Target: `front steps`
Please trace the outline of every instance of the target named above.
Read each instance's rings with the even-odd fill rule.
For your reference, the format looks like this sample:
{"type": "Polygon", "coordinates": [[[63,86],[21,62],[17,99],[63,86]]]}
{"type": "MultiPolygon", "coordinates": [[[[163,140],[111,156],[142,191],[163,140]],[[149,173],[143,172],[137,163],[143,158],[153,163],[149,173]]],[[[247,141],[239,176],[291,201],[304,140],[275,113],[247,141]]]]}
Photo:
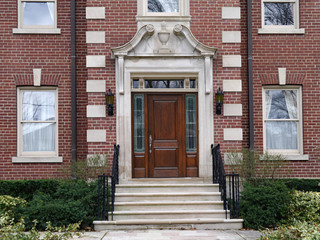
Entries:
{"type": "Polygon", "coordinates": [[[223,209],[223,203],[221,200],[221,195],[217,184],[205,184],[202,179],[187,179],[137,179],[133,180],[129,183],[117,185],[117,189],[115,201],[115,208],[113,221],[94,221],[95,230],[100,231],[105,230],[158,229],[238,229],[242,228],[243,220],[239,219],[229,219],[229,212],[227,212],[228,219],[226,219],[226,213],[223,209]]]}

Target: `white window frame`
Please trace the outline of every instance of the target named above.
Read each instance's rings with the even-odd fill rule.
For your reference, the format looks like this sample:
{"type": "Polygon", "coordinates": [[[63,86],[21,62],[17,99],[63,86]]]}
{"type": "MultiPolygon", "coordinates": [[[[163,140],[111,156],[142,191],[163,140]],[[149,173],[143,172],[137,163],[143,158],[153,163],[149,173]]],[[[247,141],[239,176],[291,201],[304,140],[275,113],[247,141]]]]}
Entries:
{"type": "MultiPolygon", "coordinates": [[[[303,159],[307,156],[303,156],[305,157],[300,159],[299,158],[295,159],[291,156],[303,155],[303,130],[302,132],[303,126],[302,105],[302,87],[300,86],[265,86],[267,87],[263,87],[262,99],[263,107],[263,144],[264,152],[279,154],[282,154],[289,157],[288,158],[287,160],[309,160],[307,159],[303,159]],[[298,122],[297,127],[297,144],[298,148],[297,150],[279,149],[274,150],[266,148],[266,122],[269,121],[282,121],[280,120],[267,120],[266,118],[266,114],[265,109],[266,111],[265,92],[267,90],[296,90],[297,92],[297,107],[298,119],[295,121],[298,122]],[[294,159],[289,159],[292,158],[294,159]]],[[[290,121],[286,119],[285,121],[290,121]]]]}
{"type": "Polygon", "coordinates": [[[179,0],[179,12],[148,12],[148,0],[137,0],[137,11],[138,9],[137,19],[138,21],[147,19],[153,21],[161,21],[168,20],[172,19],[177,20],[181,19],[189,21],[191,20],[190,13],[190,0],[179,0]]]}
{"type": "Polygon", "coordinates": [[[299,28],[299,0],[261,0],[261,20],[262,28],[257,30],[259,34],[303,34],[305,33],[305,29],[299,28]],[[265,21],[264,23],[265,18],[265,14],[264,4],[266,3],[293,3],[294,7],[293,6],[294,12],[294,25],[265,25],[265,21]]]}
{"type": "Polygon", "coordinates": [[[58,147],[59,149],[58,140],[59,136],[58,135],[58,89],[54,87],[21,87],[17,89],[17,157],[13,157],[12,160],[14,163],[27,162],[62,162],[62,157],[58,157],[58,147]],[[41,121],[44,122],[55,122],[55,151],[30,152],[23,152],[23,138],[22,133],[23,135],[22,122],[22,96],[24,91],[37,91],[37,92],[41,91],[45,92],[48,91],[55,92],[55,121],[41,121]]]}
{"type": "Polygon", "coordinates": [[[13,31],[14,34],[60,34],[61,30],[57,27],[57,8],[58,0],[17,0],[17,12],[18,28],[14,28],[13,31]],[[49,2],[54,3],[54,24],[52,25],[33,25],[27,26],[23,25],[23,3],[26,2],[49,2]]]}

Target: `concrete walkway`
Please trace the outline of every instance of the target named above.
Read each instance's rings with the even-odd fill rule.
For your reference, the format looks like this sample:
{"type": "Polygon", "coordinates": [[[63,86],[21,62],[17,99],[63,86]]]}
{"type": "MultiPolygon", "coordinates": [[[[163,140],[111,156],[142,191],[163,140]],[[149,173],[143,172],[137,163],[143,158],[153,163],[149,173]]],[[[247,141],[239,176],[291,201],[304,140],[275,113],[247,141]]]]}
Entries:
{"type": "Polygon", "coordinates": [[[87,232],[81,237],[79,237],[73,239],[86,240],[254,240],[259,239],[260,235],[259,231],[235,230],[132,230],[130,231],[114,231],[92,232],[87,232]]]}

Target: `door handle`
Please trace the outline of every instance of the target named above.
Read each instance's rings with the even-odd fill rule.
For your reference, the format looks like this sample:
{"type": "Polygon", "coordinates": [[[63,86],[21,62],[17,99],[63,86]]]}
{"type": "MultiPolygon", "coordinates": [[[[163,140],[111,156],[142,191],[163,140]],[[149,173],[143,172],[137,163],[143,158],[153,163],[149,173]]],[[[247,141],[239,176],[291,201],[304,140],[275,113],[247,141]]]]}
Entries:
{"type": "Polygon", "coordinates": [[[152,151],[152,136],[150,133],[149,138],[149,152],[151,155],[152,151]]]}

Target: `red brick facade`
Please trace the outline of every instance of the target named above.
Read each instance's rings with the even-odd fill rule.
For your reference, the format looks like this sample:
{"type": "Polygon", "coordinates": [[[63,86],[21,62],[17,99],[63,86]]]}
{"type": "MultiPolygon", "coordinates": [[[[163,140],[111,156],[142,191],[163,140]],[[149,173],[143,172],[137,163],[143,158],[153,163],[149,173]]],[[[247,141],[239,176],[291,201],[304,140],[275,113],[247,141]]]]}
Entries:
{"type": "MultiPolygon", "coordinates": [[[[17,1],[6,1],[0,7],[0,77],[1,81],[0,90],[0,179],[32,179],[64,177],[60,167],[71,164],[71,69],[70,0],[57,0],[58,24],[62,34],[13,34],[12,29],[17,27],[17,1]],[[42,68],[41,86],[54,86],[58,88],[58,114],[59,156],[63,158],[63,163],[12,163],[12,157],[17,157],[17,86],[33,86],[33,68],[42,68]]],[[[300,28],[305,28],[305,34],[258,34],[258,30],[261,26],[261,1],[253,1],[252,12],[253,36],[254,128],[255,149],[263,151],[262,87],[266,85],[278,85],[278,68],[286,68],[287,74],[286,85],[302,85],[303,103],[303,153],[310,156],[308,161],[289,161],[281,171],[287,177],[310,178],[320,178],[320,161],[318,137],[320,133],[320,110],[319,84],[320,50],[319,44],[320,30],[320,12],[317,1],[300,1],[300,28]]],[[[77,85],[77,152],[78,160],[84,160],[88,154],[106,154],[111,164],[113,145],[116,141],[116,107],[114,107],[114,116],[87,118],[87,105],[105,105],[105,95],[101,92],[86,92],[87,80],[105,80],[106,88],[116,92],[115,75],[115,60],[111,58],[111,48],[118,47],[130,41],[137,31],[137,0],[76,0],[76,57],[77,85]],[[105,67],[99,68],[86,68],[86,55],[102,55],[106,56],[105,67]],[[105,19],[86,19],[86,7],[105,7],[105,19]],[[105,43],[86,43],[86,31],[105,31],[105,43]],[[106,142],[87,142],[87,129],[106,131],[106,142]]],[[[217,59],[213,61],[213,93],[219,88],[223,89],[223,80],[242,80],[242,92],[224,92],[224,104],[242,104],[242,116],[227,116],[214,114],[214,143],[221,143],[222,153],[234,150],[240,150],[249,146],[247,47],[247,17],[246,0],[220,0],[216,1],[190,0],[190,14],[192,18],[190,28],[194,36],[203,44],[217,48],[217,59]],[[222,7],[241,7],[241,19],[222,19],[222,7]],[[222,31],[241,31],[241,43],[222,43],[222,31]],[[231,141],[223,139],[225,128],[242,128],[242,140],[231,141]],[[226,55],[241,55],[241,67],[223,67],[222,57],[226,55]]]]}

